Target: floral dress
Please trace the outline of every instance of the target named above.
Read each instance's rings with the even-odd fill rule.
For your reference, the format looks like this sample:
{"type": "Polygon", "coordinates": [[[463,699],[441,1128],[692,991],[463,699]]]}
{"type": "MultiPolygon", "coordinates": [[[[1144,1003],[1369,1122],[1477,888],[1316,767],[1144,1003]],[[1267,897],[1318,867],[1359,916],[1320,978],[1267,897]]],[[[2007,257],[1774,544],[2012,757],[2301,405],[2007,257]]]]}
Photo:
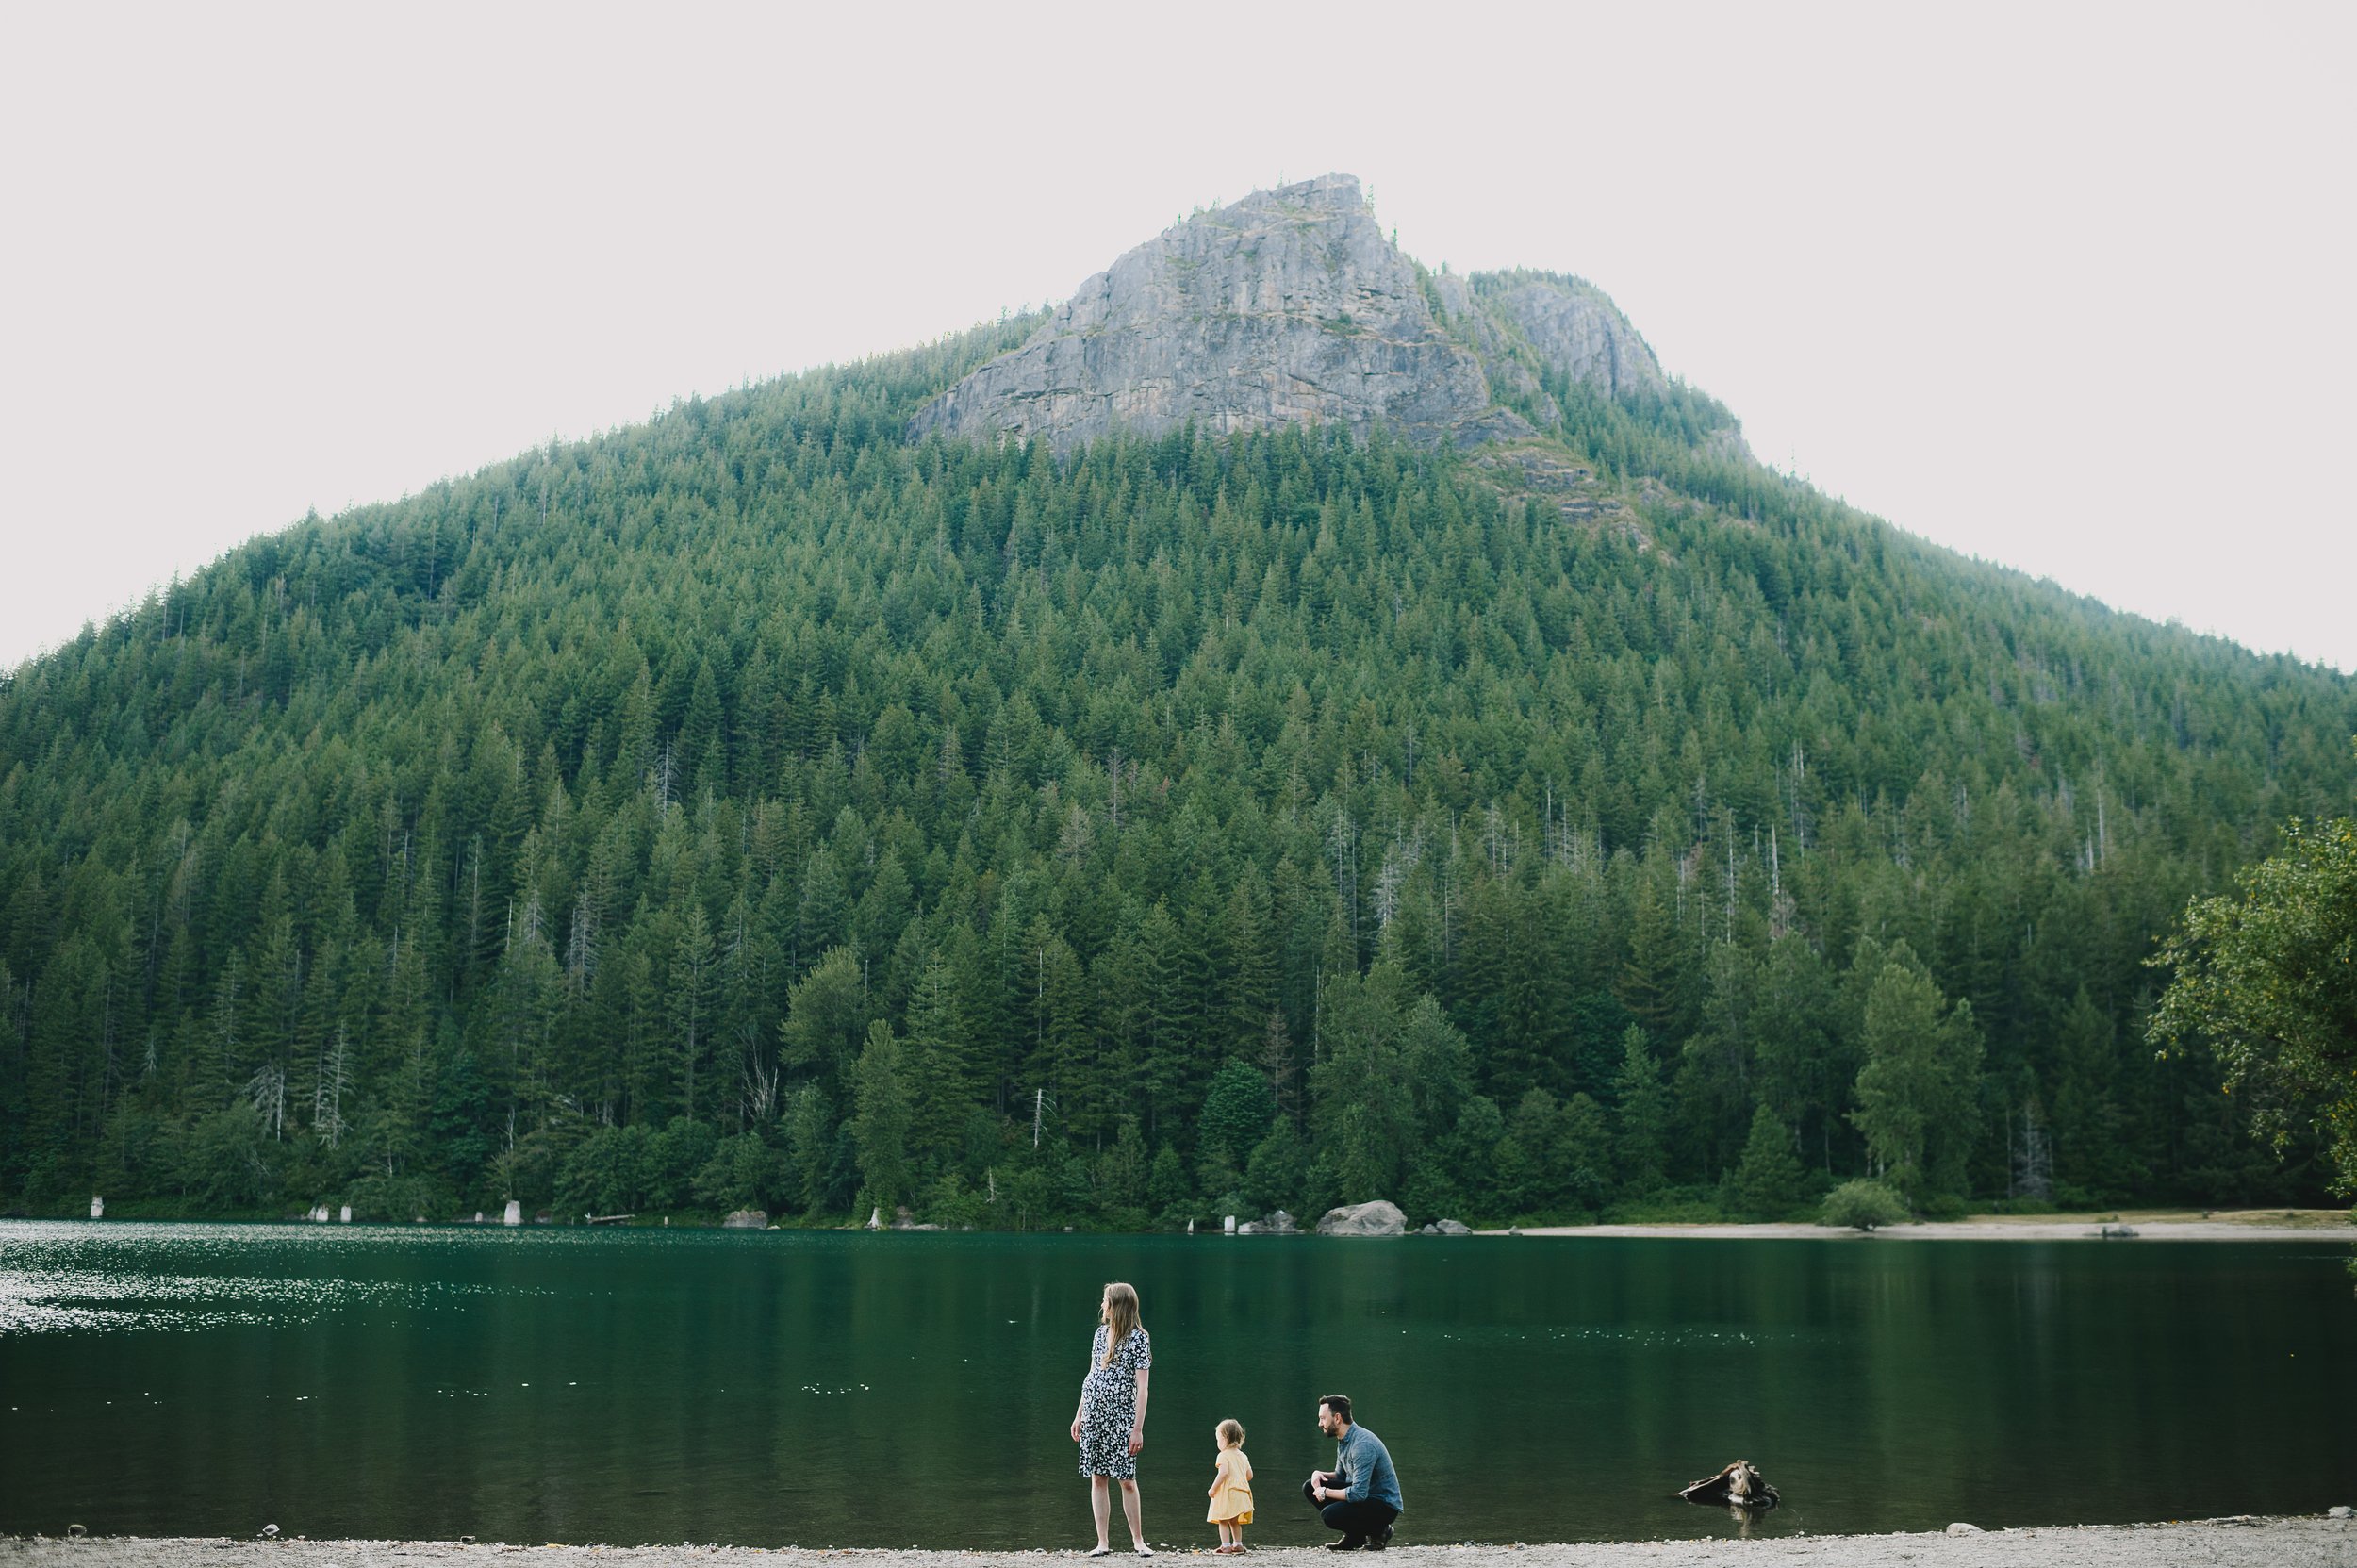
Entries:
{"type": "Polygon", "coordinates": [[[1135,1478],[1135,1458],[1129,1450],[1129,1438],[1136,1419],[1136,1375],[1151,1366],[1150,1340],[1143,1327],[1131,1330],[1108,1363],[1104,1362],[1109,1328],[1099,1324],[1093,1337],[1088,1374],[1083,1386],[1079,1473],[1083,1476],[1105,1476],[1119,1479],[1135,1478]]]}

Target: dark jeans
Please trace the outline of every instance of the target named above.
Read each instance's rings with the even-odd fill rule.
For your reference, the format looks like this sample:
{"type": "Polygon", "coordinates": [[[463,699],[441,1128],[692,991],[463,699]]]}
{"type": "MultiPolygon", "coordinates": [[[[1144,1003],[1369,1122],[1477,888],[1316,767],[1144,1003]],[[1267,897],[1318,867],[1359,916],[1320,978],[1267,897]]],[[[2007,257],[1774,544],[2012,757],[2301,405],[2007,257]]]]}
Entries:
{"type": "Polygon", "coordinates": [[[1355,1544],[1388,1528],[1398,1516],[1399,1510],[1389,1504],[1371,1498],[1360,1501],[1339,1501],[1320,1504],[1310,1493],[1310,1483],[1305,1483],[1304,1494],[1318,1510],[1326,1527],[1342,1532],[1344,1544],[1355,1544]]]}

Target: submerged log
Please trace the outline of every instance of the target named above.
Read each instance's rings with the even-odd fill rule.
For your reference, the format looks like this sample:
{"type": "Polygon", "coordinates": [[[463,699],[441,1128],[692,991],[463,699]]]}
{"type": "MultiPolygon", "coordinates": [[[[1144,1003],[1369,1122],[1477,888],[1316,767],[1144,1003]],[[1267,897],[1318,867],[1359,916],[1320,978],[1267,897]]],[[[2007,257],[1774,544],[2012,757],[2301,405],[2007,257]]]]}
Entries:
{"type": "Polygon", "coordinates": [[[1777,1490],[1767,1482],[1757,1468],[1745,1459],[1731,1462],[1716,1475],[1690,1483],[1676,1494],[1683,1499],[1696,1504],[1717,1504],[1738,1508],[1765,1510],[1775,1507],[1781,1499],[1777,1490]]]}

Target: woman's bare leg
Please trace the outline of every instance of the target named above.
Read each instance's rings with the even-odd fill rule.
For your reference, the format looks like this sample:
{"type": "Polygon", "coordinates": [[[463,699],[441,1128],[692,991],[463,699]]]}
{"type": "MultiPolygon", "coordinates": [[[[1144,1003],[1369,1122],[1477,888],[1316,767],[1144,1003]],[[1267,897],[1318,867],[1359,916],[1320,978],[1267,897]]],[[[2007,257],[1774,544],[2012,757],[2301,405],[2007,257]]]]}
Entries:
{"type": "Polygon", "coordinates": [[[1121,1483],[1124,1514],[1135,1544],[1141,1547],[1146,1545],[1142,1525],[1141,1500],[1137,1482],[1133,1479],[1123,1479],[1121,1483]]]}
{"type": "Polygon", "coordinates": [[[1109,1550],[1110,1496],[1109,1477],[1099,1475],[1090,1477],[1092,1510],[1096,1539],[1096,1547],[1100,1550],[1109,1550]]]}

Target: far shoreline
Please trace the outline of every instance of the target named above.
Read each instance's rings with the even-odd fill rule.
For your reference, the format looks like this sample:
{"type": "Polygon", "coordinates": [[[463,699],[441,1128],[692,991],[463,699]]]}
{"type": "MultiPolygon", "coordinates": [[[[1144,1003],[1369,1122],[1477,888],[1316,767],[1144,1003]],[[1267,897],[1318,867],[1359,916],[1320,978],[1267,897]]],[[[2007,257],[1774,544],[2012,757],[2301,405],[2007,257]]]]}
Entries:
{"type": "Polygon", "coordinates": [[[1731,1223],[1727,1222],[1601,1224],[1485,1229],[1473,1233],[1485,1237],[1624,1238],[1719,1240],[1834,1240],[1862,1242],[1877,1240],[2057,1242],[2066,1241],[2296,1241],[2357,1243],[2357,1227],[2349,1212],[2333,1210],[2154,1211],[2118,1210],[2082,1215],[1971,1215],[1962,1219],[1906,1222],[1865,1231],[1807,1222],[1731,1223]]]}
{"type": "MultiPolygon", "coordinates": [[[[2357,1243],[2357,1212],[2332,1209],[2254,1210],[2121,1209],[2076,1214],[1970,1214],[1959,1219],[1901,1222],[1866,1231],[1807,1220],[1755,1222],[1714,1220],[1491,1225],[1455,1233],[1483,1238],[1635,1239],[1868,1242],[1875,1239],[2013,1242],[2114,1241],[2277,1242],[2357,1243]]],[[[1238,1238],[1319,1235],[1313,1225],[1279,1230],[1225,1230],[1215,1223],[1200,1230],[1080,1230],[1067,1227],[1028,1231],[987,1231],[926,1224],[779,1223],[731,1225],[703,1214],[635,1215],[631,1224],[595,1227],[621,1231],[734,1230],[773,1234],[982,1234],[1047,1236],[1238,1238]]],[[[374,1230],[544,1230],[553,1228],[546,1217],[517,1227],[484,1218],[404,1222],[374,1217],[339,1225],[296,1216],[225,1216],[120,1214],[98,1218],[17,1213],[0,1215],[0,1221],[81,1225],[210,1225],[357,1231],[374,1230]]],[[[1348,1240],[1378,1239],[1384,1231],[1343,1236],[1348,1240]]],[[[1397,1236],[1430,1233],[1412,1224],[1397,1236]]],[[[553,1229],[581,1229],[580,1221],[568,1221],[553,1229]]]]}

